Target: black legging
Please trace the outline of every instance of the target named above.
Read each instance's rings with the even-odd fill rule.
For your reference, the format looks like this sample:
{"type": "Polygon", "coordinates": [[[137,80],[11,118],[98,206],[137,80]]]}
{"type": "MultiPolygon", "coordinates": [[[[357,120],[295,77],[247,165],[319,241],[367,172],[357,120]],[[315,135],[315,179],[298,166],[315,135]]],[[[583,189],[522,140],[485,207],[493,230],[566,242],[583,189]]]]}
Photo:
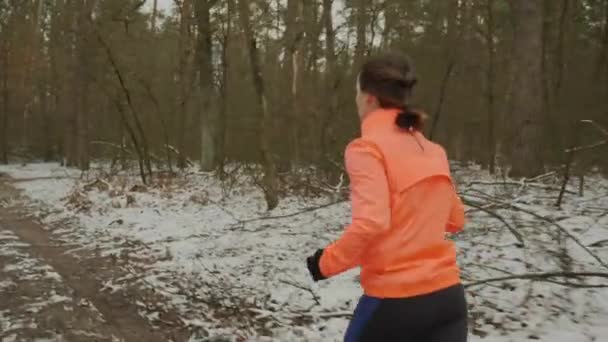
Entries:
{"type": "Polygon", "coordinates": [[[467,307],[464,289],[462,285],[457,285],[431,294],[409,298],[397,299],[379,299],[366,296],[362,296],[344,341],[348,342],[467,342],[467,307]]]}

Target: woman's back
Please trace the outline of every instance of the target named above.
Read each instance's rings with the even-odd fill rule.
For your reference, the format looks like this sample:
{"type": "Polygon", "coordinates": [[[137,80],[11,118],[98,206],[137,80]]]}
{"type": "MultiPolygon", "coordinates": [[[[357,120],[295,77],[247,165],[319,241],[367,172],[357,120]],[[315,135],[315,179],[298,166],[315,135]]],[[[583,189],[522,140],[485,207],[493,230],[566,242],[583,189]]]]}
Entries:
{"type": "MultiPolygon", "coordinates": [[[[456,254],[453,244],[445,239],[445,232],[448,225],[461,227],[464,223],[459,201],[450,177],[449,165],[444,151],[440,146],[429,141],[421,133],[404,131],[394,125],[398,111],[380,109],[367,116],[362,124],[362,137],[349,145],[346,154],[346,164],[350,174],[362,174],[366,177],[351,176],[352,186],[353,220],[364,221],[370,229],[380,230],[366,246],[360,261],[362,269],[361,282],[366,294],[386,298],[398,298],[425,294],[460,283],[459,271],[456,261],[456,254]],[[376,156],[367,159],[364,154],[376,156]]],[[[359,236],[353,235],[351,241],[345,240],[346,250],[358,248],[359,236]]],[[[324,265],[326,269],[339,268],[339,265],[324,265]]]]}

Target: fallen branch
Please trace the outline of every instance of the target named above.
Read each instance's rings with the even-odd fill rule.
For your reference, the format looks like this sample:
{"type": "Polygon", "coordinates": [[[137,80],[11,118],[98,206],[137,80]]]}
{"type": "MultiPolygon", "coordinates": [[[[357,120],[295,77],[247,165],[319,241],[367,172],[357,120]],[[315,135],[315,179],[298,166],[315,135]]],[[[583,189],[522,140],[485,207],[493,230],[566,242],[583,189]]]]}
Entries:
{"type": "MultiPolygon", "coordinates": [[[[179,157],[183,156],[182,155],[182,153],[176,148],[170,145],[165,144],[165,148],[171,151],[177,155],[179,157]]],[[[193,167],[194,165],[195,164],[186,157],[185,158],[184,157],[185,161],[188,165],[188,166],[193,167]]]]}
{"type": "Polygon", "coordinates": [[[307,208],[303,210],[297,212],[284,215],[271,216],[261,217],[244,220],[238,220],[237,226],[241,226],[245,224],[255,222],[267,220],[271,220],[287,218],[298,216],[307,213],[319,210],[326,208],[346,202],[346,200],[340,200],[332,202],[323,205],[307,208]]]}
{"type": "MultiPolygon", "coordinates": [[[[559,191],[560,188],[542,184],[532,183],[525,180],[523,182],[509,181],[498,182],[476,181],[471,182],[466,184],[465,188],[476,185],[499,185],[508,186],[506,185],[513,186],[526,186],[535,187],[543,190],[554,191],[559,191]]],[[[576,192],[570,190],[566,190],[566,192],[572,194],[576,194],[576,192]]]]}
{"type": "MultiPolygon", "coordinates": [[[[546,273],[534,273],[514,275],[507,276],[487,279],[477,281],[465,284],[464,287],[467,288],[491,283],[507,281],[512,280],[550,280],[550,278],[602,278],[608,279],[608,273],[588,272],[582,272],[578,273],[574,272],[548,272],[546,273]]],[[[602,284],[596,285],[589,285],[587,286],[600,287],[608,287],[608,283],[603,285],[602,284]]]]}
{"type": "Polygon", "coordinates": [[[351,318],[354,313],[349,311],[335,312],[311,312],[307,311],[305,312],[289,312],[282,316],[289,319],[300,318],[319,318],[323,319],[332,318],[351,318]]]}
{"type": "Polygon", "coordinates": [[[502,216],[495,212],[486,208],[483,206],[469,200],[463,199],[463,203],[468,206],[475,208],[486,213],[502,222],[508,229],[512,233],[519,243],[518,247],[524,247],[525,243],[522,234],[514,227],[505,220],[502,216]]]}
{"type": "Polygon", "coordinates": [[[550,218],[545,217],[534,212],[530,210],[525,209],[510,203],[508,203],[494,199],[489,199],[496,203],[530,215],[547,222],[559,229],[563,233],[572,240],[588,254],[597,261],[605,268],[608,269],[608,265],[598,256],[585,245],[575,236],[562,226],[550,218]]]}
{"type": "Polygon", "coordinates": [[[134,153],[127,148],[118,144],[109,142],[101,141],[91,141],[90,144],[95,145],[101,145],[111,147],[125,152],[130,155],[134,155],[134,153]]]}

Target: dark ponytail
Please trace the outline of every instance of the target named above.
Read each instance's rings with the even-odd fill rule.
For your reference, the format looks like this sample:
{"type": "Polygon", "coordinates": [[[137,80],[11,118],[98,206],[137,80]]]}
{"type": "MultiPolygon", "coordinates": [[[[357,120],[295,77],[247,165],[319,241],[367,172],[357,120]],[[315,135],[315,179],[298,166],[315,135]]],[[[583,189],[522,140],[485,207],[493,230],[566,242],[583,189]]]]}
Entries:
{"type": "Polygon", "coordinates": [[[396,118],[395,123],[399,128],[411,131],[413,130],[417,130],[419,131],[423,129],[424,122],[425,116],[421,113],[413,111],[408,109],[404,109],[403,111],[398,114],[396,118]]]}
{"type": "Polygon", "coordinates": [[[388,54],[372,58],[363,65],[359,77],[360,89],[376,97],[379,103],[380,107],[387,109],[400,109],[401,111],[397,116],[395,123],[399,128],[410,131],[416,130],[420,132],[423,128],[426,117],[424,113],[411,109],[407,104],[417,80],[412,70],[409,59],[405,56],[397,54],[388,54]]]}

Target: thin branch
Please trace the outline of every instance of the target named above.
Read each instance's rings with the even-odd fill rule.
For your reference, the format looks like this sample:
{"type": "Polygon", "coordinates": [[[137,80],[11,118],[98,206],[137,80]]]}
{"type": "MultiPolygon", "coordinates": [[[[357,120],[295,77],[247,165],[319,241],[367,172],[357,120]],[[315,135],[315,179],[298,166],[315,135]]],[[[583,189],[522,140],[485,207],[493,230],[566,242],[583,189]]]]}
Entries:
{"type": "Polygon", "coordinates": [[[586,150],[592,149],[606,145],[608,145],[608,140],[603,140],[592,144],[581,146],[579,146],[568,149],[565,150],[566,153],[571,153],[586,150]]]}
{"type": "Polygon", "coordinates": [[[303,210],[293,213],[284,215],[272,216],[261,217],[250,219],[244,220],[240,220],[235,226],[241,226],[245,224],[255,222],[267,220],[271,220],[287,218],[298,216],[307,213],[319,210],[326,208],[346,202],[346,200],[339,200],[337,201],[331,202],[323,205],[307,208],[303,210]]]}
{"type": "Polygon", "coordinates": [[[592,120],[581,120],[582,124],[583,123],[591,124],[593,126],[598,130],[604,135],[607,137],[608,137],[608,130],[604,128],[592,120]]]}
{"type": "Polygon", "coordinates": [[[129,155],[133,155],[133,152],[121,145],[114,143],[102,141],[91,141],[90,144],[95,145],[99,145],[111,147],[116,149],[123,150],[129,154],[129,155]]]}
{"type": "Polygon", "coordinates": [[[429,135],[430,140],[432,140],[437,126],[440,120],[445,99],[446,96],[447,86],[452,75],[456,63],[455,60],[450,60],[446,69],[441,85],[440,91],[440,95],[438,101],[436,110],[434,114],[433,123],[429,135]]]}
{"type": "MultiPolygon", "coordinates": [[[[588,272],[548,272],[546,273],[534,273],[514,275],[507,276],[487,279],[471,282],[464,285],[466,289],[467,288],[491,283],[507,281],[512,280],[547,280],[551,278],[583,278],[581,277],[590,278],[603,278],[608,279],[608,273],[588,272]]],[[[602,285],[600,283],[599,287],[608,287],[608,284],[602,285]]],[[[589,285],[594,287],[597,285],[589,285]]]]}

